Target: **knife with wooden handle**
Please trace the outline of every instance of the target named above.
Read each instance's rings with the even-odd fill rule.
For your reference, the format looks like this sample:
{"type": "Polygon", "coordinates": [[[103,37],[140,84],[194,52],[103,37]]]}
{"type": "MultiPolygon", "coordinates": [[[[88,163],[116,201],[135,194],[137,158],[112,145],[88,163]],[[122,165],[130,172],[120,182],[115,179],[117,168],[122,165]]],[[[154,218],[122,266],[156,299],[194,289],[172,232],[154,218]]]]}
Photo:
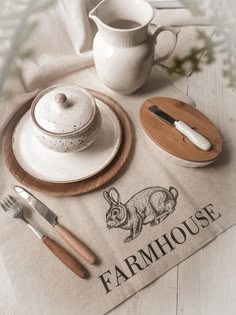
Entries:
{"type": "Polygon", "coordinates": [[[49,209],[49,208],[33,195],[25,189],[19,186],[14,186],[14,190],[35,210],[49,222],[56,230],[61,237],[84,259],[89,263],[92,264],[92,265],[96,263],[96,257],[92,251],[81,241],[70,232],[64,227],[58,223],[56,214],[49,209]]]}

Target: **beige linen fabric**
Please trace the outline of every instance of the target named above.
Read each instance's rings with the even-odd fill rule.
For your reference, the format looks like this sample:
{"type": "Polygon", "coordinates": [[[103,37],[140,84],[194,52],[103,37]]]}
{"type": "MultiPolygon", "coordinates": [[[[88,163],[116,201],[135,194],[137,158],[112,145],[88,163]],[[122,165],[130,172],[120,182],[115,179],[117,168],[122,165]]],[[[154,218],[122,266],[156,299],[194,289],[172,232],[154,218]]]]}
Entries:
{"type": "MultiPolygon", "coordinates": [[[[1,131],[11,115],[28,99],[35,95],[42,87],[58,82],[73,83],[82,85],[108,94],[120,103],[128,113],[132,122],[134,134],[134,145],[129,161],[120,174],[104,187],[85,195],[67,198],[55,198],[37,193],[34,194],[58,214],[60,222],[89,245],[94,252],[99,256],[100,264],[96,266],[87,266],[91,273],[90,280],[81,280],[61,264],[43,245],[22,222],[8,218],[4,213],[0,213],[0,251],[15,299],[14,309],[16,314],[32,314],[36,315],[47,314],[63,314],[72,315],[103,314],[117,305],[188,257],[236,222],[235,203],[235,167],[236,153],[232,130],[227,130],[227,125],[221,126],[225,147],[221,158],[213,165],[203,169],[182,168],[162,159],[154,148],[146,140],[139,122],[139,108],[146,99],[155,96],[168,96],[191,102],[187,97],[168,81],[165,71],[160,68],[155,67],[148,83],[132,96],[118,96],[107,90],[99,80],[93,68],[85,68],[91,64],[91,59],[86,56],[77,56],[65,27],[59,6],[55,6],[38,17],[40,23],[25,45],[34,48],[35,53],[30,59],[21,63],[22,71],[21,77],[10,80],[8,84],[14,94],[13,98],[1,105],[1,131]],[[140,235],[125,244],[123,240],[129,236],[130,229],[114,228],[108,229],[106,223],[112,221],[111,216],[105,217],[110,206],[103,196],[104,191],[108,191],[114,186],[120,195],[124,213],[129,210],[128,224],[134,225],[140,217],[134,233],[141,230],[140,235]],[[137,213],[145,197],[125,205],[128,200],[144,189],[157,186],[161,187],[153,199],[148,200],[147,207],[163,209],[169,206],[175,211],[157,225],[144,224],[146,220],[137,213]],[[191,234],[186,226],[191,227],[196,235],[191,234]],[[173,188],[167,193],[170,187],[174,187],[178,192],[178,196],[173,188]],[[163,197],[167,197],[170,202],[166,203],[163,197]],[[169,245],[159,245],[169,241],[169,245]],[[193,224],[192,218],[197,225],[193,224]]],[[[73,253],[44,219],[27,207],[26,216],[48,235],[55,239],[73,253]]],[[[10,192],[10,186],[16,182],[1,162],[1,197],[10,192]]],[[[113,199],[118,201],[113,189],[113,199]]],[[[121,209],[120,203],[116,208],[121,209]]]]}

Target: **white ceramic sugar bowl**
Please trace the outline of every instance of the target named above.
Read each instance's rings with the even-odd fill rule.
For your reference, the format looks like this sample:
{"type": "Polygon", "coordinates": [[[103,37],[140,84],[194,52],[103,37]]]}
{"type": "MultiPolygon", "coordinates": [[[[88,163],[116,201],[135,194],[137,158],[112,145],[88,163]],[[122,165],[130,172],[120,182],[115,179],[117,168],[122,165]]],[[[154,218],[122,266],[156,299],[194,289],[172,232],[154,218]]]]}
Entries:
{"type": "Polygon", "coordinates": [[[60,84],[47,88],[40,93],[39,93],[33,101],[31,108],[31,115],[34,126],[34,132],[39,142],[49,149],[58,152],[74,152],[83,150],[93,143],[95,139],[101,124],[101,117],[100,112],[92,95],[80,86],[74,85],[66,85],[60,84]]]}

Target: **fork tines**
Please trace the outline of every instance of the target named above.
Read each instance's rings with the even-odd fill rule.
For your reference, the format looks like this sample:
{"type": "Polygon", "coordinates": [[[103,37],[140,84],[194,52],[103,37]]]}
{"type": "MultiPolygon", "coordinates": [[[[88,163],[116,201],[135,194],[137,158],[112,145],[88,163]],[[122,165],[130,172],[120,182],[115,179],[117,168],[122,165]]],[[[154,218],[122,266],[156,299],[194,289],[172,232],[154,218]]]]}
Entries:
{"type": "Polygon", "coordinates": [[[10,195],[7,195],[9,196],[5,198],[0,202],[2,203],[0,203],[3,210],[5,211],[9,210],[7,209],[12,206],[16,203],[16,199],[10,195]]]}

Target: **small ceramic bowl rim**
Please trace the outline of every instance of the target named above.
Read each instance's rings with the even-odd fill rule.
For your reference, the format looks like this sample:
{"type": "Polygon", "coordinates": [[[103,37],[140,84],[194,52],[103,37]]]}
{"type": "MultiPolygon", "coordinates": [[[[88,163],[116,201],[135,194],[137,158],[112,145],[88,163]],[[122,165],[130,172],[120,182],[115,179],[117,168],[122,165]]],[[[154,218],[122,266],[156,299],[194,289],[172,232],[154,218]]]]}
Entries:
{"type": "Polygon", "coordinates": [[[90,125],[94,118],[98,109],[94,97],[84,88],[78,85],[74,84],[57,84],[52,86],[51,86],[44,89],[38,94],[37,95],[34,99],[31,106],[31,117],[34,124],[37,128],[45,134],[55,137],[64,137],[71,136],[79,134],[83,131],[90,125]],[[88,96],[91,101],[91,103],[93,106],[93,113],[91,117],[86,124],[82,127],[76,130],[64,133],[59,133],[51,132],[43,128],[37,121],[35,115],[35,108],[38,102],[42,97],[44,95],[56,88],[61,88],[59,87],[72,88],[70,87],[77,89],[81,91],[88,96]]]}

